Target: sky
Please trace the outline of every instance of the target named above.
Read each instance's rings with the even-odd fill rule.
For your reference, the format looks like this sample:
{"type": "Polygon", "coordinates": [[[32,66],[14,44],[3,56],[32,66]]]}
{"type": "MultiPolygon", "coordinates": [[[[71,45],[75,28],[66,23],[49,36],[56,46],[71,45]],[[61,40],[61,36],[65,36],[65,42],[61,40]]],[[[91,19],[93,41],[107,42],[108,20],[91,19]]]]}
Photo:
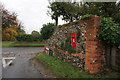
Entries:
{"type": "MultiPolygon", "coordinates": [[[[55,21],[51,19],[51,17],[47,15],[47,10],[49,10],[48,7],[49,3],[48,0],[0,0],[0,1],[3,5],[5,8],[6,9],[12,12],[16,12],[18,16],[17,19],[21,21],[24,27],[24,31],[25,30],[27,34],[29,34],[34,30],[39,31],[40,33],[40,28],[41,30],[43,24],[45,24],[50,23],[48,22],[54,23],[55,21]]],[[[58,24],[60,25],[66,23],[59,18],[59,22],[58,24]]]]}

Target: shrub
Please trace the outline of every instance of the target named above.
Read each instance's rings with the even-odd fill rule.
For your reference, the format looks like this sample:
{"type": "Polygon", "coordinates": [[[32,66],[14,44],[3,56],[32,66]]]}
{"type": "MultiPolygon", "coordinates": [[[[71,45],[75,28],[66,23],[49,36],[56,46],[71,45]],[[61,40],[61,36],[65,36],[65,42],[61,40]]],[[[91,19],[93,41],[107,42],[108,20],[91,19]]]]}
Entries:
{"type": "Polygon", "coordinates": [[[33,39],[32,35],[28,34],[19,34],[15,37],[17,41],[24,42],[32,42],[33,40],[33,39]]]}
{"type": "Polygon", "coordinates": [[[10,28],[6,28],[8,29],[3,30],[2,35],[2,40],[5,41],[14,41],[15,40],[15,36],[18,34],[15,29],[10,28]]]}
{"type": "Polygon", "coordinates": [[[34,41],[42,41],[42,38],[39,32],[37,31],[32,31],[31,36],[32,34],[33,40],[34,41]]]}
{"type": "Polygon", "coordinates": [[[38,41],[36,42],[41,41],[42,41],[41,35],[34,31],[33,30],[32,34],[19,34],[15,37],[17,41],[26,42],[31,42],[38,41]]]}
{"type": "Polygon", "coordinates": [[[119,25],[115,23],[112,19],[113,18],[102,18],[102,23],[100,24],[100,28],[98,32],[98,37],[102,39],[105,44],[114,45],[119,45],[120,43],[120,29],[119,25]]]}

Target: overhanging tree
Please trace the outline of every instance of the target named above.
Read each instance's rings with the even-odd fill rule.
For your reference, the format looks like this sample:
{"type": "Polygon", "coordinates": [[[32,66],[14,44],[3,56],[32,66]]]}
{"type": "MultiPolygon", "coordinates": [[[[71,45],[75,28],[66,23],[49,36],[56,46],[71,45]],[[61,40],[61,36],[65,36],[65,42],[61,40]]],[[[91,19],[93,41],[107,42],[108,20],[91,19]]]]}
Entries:
{"type": "Polygon", "coordinates": [[[42,39],[47,40],[49,37],[50,39],[50,37],[53,33],[55,28],[56,28],[55,24],[51,23],[46,23],[48,24],[44,24],[43,27],[42,27],[40,32],[41,34],[42,39]]]}
{"type": "Polygon", "coordinates": [[[68,20],[68,22],[76,20],[79,20],[81,16],[86,15],[84,14],[89,14],[101,16],[106,17],[111,17],[116,23],[120,23],[120,6],[116,6],[115,2],[85,2],[84,4],[80,3],[63,2],[54,2],[50,4],[49,9],[52,10],[48,12],[51,14],[52,19],[59,21],[57,20],[58,18],[58,16],[59,17],[63,18],[61,19],[67,22],[68,20]],[[57,17],[56,19],[54,18],[56,17],[52,18],[54,17],[52,16],[56,16],[57,17]],[[52,6],[54,5],[59,5],[57,6],[52,6]]]}
{"type": "Polygon", "coordinates": [[[54,2],[49,4],[51,5],[47,7],[51,10],[48,11],[48,14],[50,14],[51,18],[55,20],[57,25],[58,23],[58,17],[61,17],[63,21],[64,19],[66,22],[75,21],[73,20],[78,20],[79,19],[81,14],[80,10],[80,6],[79,3],[75,3],[74,1],[74,3],[66,2],[54,2]]]}

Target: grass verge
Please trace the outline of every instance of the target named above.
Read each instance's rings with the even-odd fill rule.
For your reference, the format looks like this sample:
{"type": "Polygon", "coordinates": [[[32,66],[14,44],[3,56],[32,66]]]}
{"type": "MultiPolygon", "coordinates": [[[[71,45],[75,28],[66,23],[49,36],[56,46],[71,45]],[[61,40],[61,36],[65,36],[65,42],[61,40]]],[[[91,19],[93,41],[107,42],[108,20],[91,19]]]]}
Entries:
{"type": "Polygon", "coordinates": [[[81,70],[77,68],[72,67],[72,65],[65,62],[61,62],[63,61],[57,59],[54,57],[46,55],[43,53],[39,54],[39,55],[35,57],[39,62],[42,61],[44,62],[47,67],[48,65],[48,68],[52,70],[52,71],[55,75],[60,77],[63,78],[93,78],[93,76],[84,72],[81,70]]]}
{"type": "Polygon", "coordinates": [[[12,47],[44,47],[44,43],[31,42],[18,42],[8,41],[4,41],[2,42],[2,46],[3,48],[12,47]]]}
{"type": "Polygon", "coordinates": [[[2,47],[5,48],[9,47],[13,47],[13,45],[11,45],[15,42],[11,41],[2,41],[2,47]]]}
{"type": "Polygon", "coordinates": [[[44,47],[44,43],[40,43],[28,42],[16,42],[18,43],[11,44],[15,47],[44,47]]]}
{"type": "Polygon", "coordinates": [[[62,61],[52,56],[47,55],[43,53],[40,54],[34,57],[39,61],[37,62],[41,62],[41,61],[50,69],[51,69],[52,72],[57,76],[61,78],[91,78],[91,80],[99,80],[99,79],[103,80],[107,80],[111,78],[112,79],[120,79],[119,75],[115,75],[117,74],[115,72],[111,73],[106,72],[108,73],[104,75],[103,71],[102,73],[100,73],[92,75],[88,74],[77,68],[72,67],[72,65],[62,61]]]}

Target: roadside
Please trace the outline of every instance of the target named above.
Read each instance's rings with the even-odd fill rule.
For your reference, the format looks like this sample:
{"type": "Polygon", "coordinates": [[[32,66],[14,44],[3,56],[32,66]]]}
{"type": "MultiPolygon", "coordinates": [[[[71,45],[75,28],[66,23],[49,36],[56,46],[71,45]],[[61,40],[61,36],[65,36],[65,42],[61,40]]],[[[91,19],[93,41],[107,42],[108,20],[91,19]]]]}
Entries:
{"type": "Polygon", "coordinates": [[[46,66],[44,64],[42,61],[40,62],[37,61],[37,59],[33,58],[29,60],[31,65],[37,69],[37,70],[41,72],[42,76],[45,78],[56,78],[56,77],[50,69],[46,66]]]}
{"type": "Polygon", "coordinates": [[[2,46],[3,48],[12,47],[44,47],[44,43],[42,42],[19,42],[7,41],[2,41],[2,46]]]}
{"type": "Polygon", "coordinates": [[[36,68],[41,71],[40,67],[35,65],[37,64],[37,65],[39,64],[44,66],[48,68],[46,69],[50,69],[51,72],[55,75],[57,76],[55,77],[66,78],[100,78],[104,79],[109,78],[120,78],[119,75],[119,73],[109,70],[104,70],[104,71],[97,74],[91,75],[86,73],[82,70],[81,70],[78,68],[73,67],[72,65],[62,61],[63,60],[56,59],[55,57],[51,56],[49,56],[43,53],[39,53],[36,57],[35,55],[35,58],[33,58],[33,62],[32,60],[31,58],[31,60],[36,68]]]}
{"type": "Polygon", "coordinates": [[[52,73],[53,71],[53,75],[54,73],[57,77],[64,78],[93,78],[93,76],[84,72],[82,72],[84,71],[77,68],[72,67],[72,65],[57,59],[55,57],[46,55],[43,53],[38,54],[35,58],[36,59],[38,64],[42,64],[47,67],[47,68],[51,70],[52,73]]]}

